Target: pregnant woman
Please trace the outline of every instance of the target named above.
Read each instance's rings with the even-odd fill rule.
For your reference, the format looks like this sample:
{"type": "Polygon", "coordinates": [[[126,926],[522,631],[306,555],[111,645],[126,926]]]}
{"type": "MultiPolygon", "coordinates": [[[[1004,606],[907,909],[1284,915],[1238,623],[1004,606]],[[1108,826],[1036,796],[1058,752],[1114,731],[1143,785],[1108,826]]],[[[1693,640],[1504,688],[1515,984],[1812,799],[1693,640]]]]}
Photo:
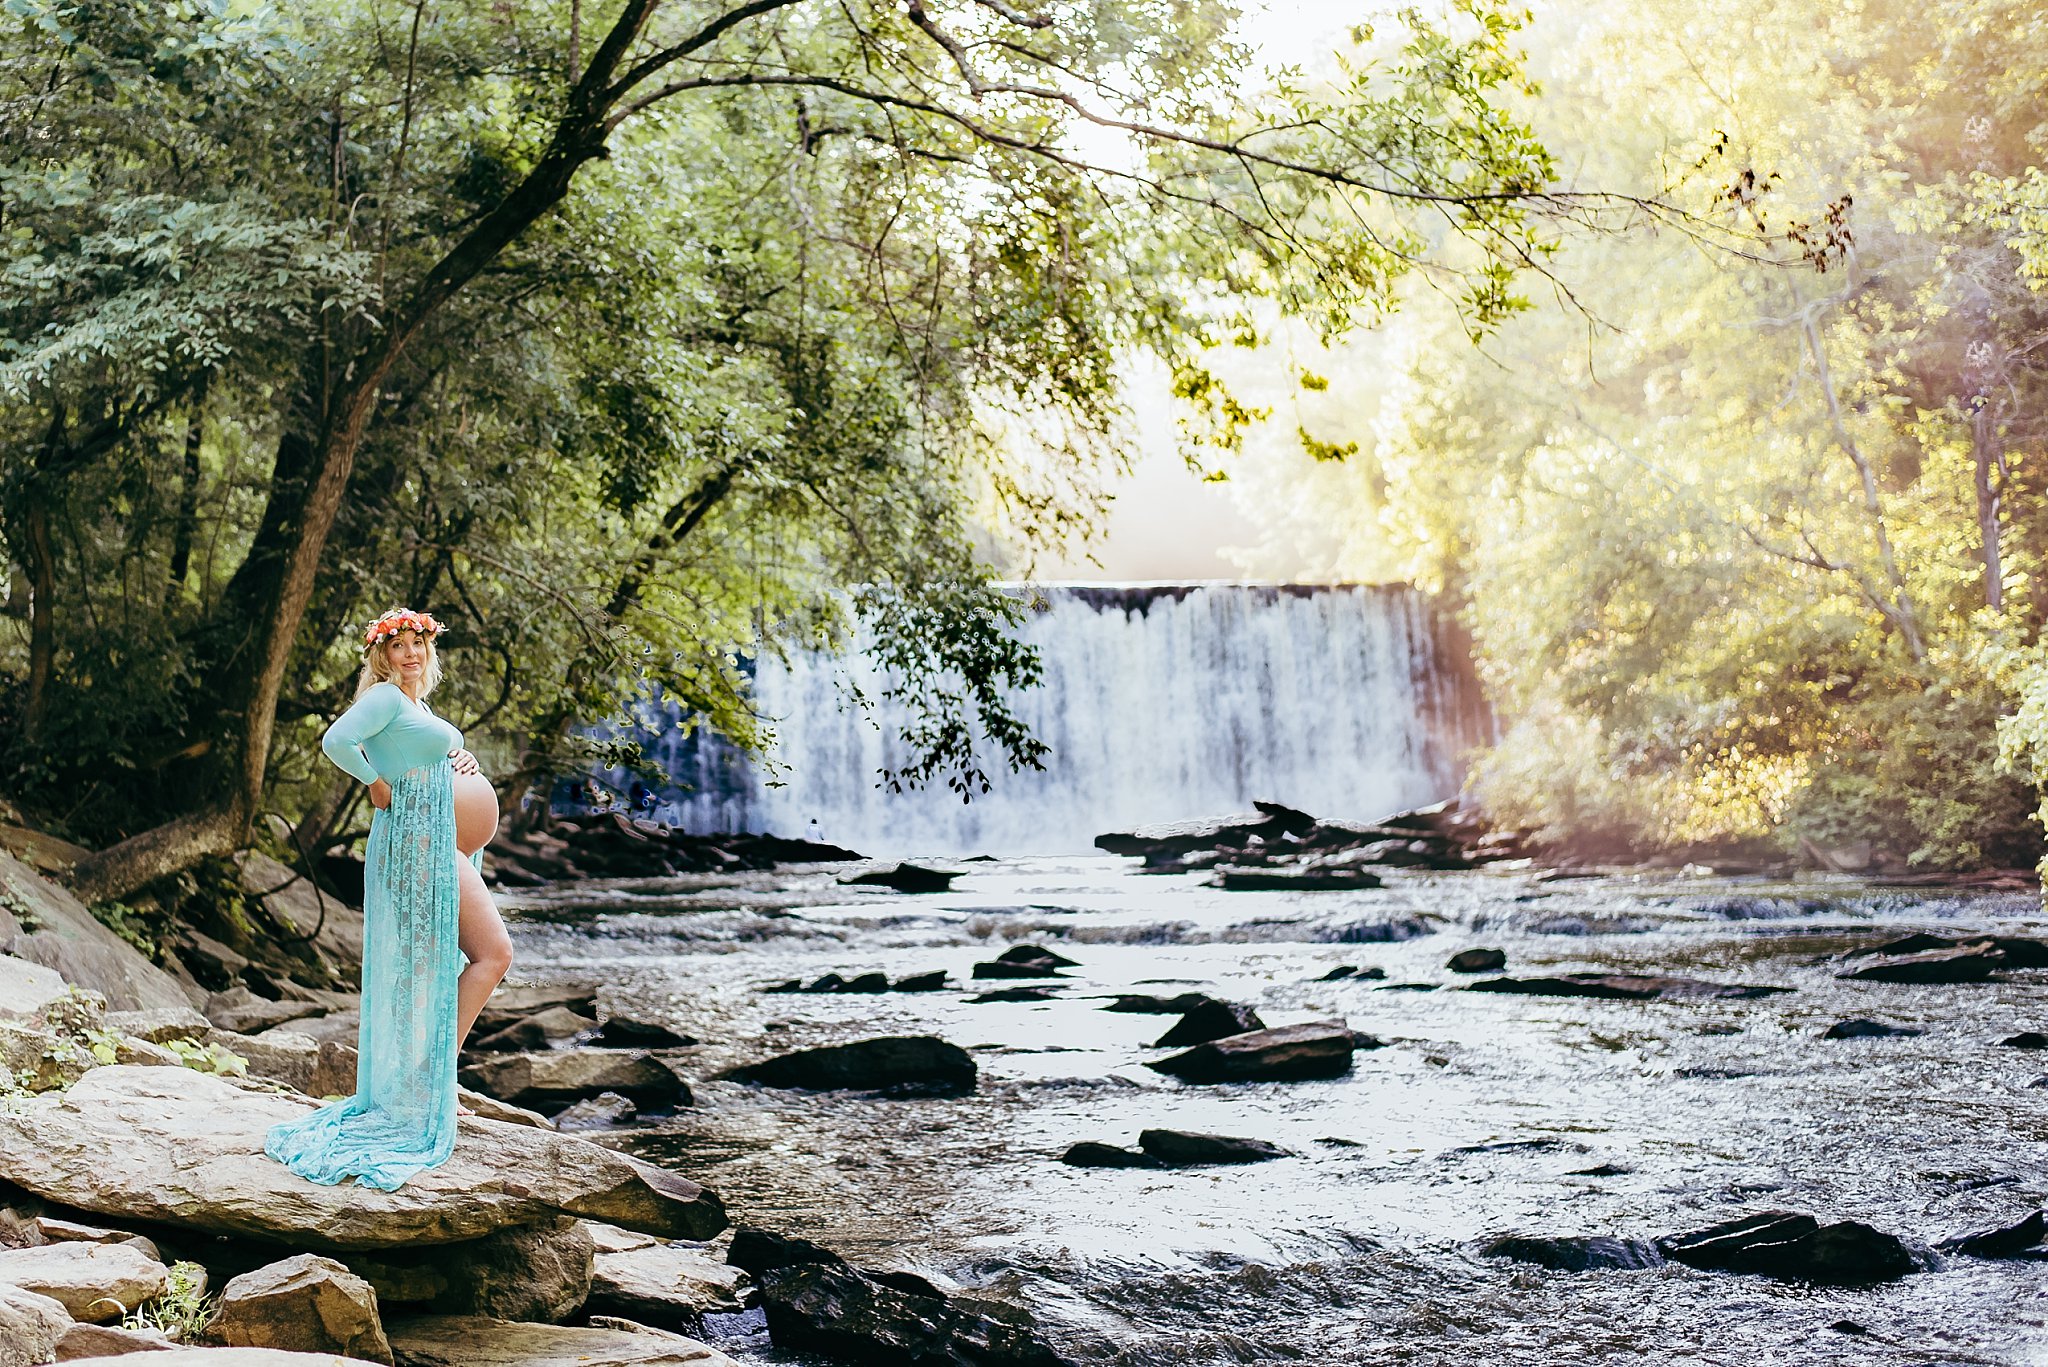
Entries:
{"type": "Polygon", "coordinates": [[[480,872],[481,852],[497,828],[497,797],[455,727],[433,715],[424,702],[442,675],[433,640],[443,628],[432,616],[399,608],[369,624],[354,704],[326,731],[321,747],[334,763],[368,785],[374,809],[365,855],[363,986],[356,1093],[270,1130],[265,1151],[299,1175],[325,1185],[353,1178],[363,1185],[392,1191],[418,1172],[447,1161],[456,1135],[456,1055],[478,1013],[509,967],[511,944],[480,872]]]}

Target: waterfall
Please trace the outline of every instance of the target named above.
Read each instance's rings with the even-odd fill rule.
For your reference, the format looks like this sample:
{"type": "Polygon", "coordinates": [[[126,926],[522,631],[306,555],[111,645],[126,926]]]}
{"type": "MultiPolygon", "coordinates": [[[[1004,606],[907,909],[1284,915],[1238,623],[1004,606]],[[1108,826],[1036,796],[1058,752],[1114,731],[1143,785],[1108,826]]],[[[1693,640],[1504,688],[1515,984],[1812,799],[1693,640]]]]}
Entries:
{"type": "MultiPolygon", "coordinates": [[[[880,769],[901,763],[900,717],[862,717],[846,699],[846,674],[876,698],[882,682],[866,659],[760,660],[753,685],[760,709],[776,721],[778,771],[769,775],[714,735],[682,735],[673,710],[642,715],[634,735],[679,783],[644,798],[641,809],[694,832],[765,831],[824,839],[877,855],[1057,852],[1089,849],[1096,834],[1148,823],[1248,810],[1253,799],[1271,799],[1321,815],[1365,820],[1450,796],[1462,780],[1464,751],[1491,738],[1463,635],[1410,586],[1197,585],[1051,586],[1021,631],[1044,658],[1044,682],[1013,700],[1018,714],[1050,749],[1044,770],[1010,774],[986,758],[993,790],[966,803],[946,788],[891,795],[876,785],[880,769]]],[[[632,780],[613,770],[598,778],[623,792],[632,780]]]]}

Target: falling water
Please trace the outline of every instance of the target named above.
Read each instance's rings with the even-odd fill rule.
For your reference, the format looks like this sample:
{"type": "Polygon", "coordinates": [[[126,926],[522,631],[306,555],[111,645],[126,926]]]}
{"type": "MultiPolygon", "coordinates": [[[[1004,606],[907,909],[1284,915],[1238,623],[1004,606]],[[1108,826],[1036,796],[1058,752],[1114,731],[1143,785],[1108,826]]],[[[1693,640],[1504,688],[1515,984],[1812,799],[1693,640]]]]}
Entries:
{"type": "Polygon", "coordinates": [[[818,837],[873,853],[1055,852],[1088,849],[1096,833],[1151,822],[1243,810],[1255,799],[1276,800],[1323,815],[1369,818],[1450,795],[1461,780],[1463,751],[1485,739],[1488,725],[1463,640],[1423,594],[1407,586],[1201,585],[1060,586],[1038,592],[1022,635],[1043,655],[1044,684],[1013,699],[1020,718],[1051,748],[1043,771],[1004,773],[988,754],[993,790],[966,803],[945,787],[895,795],[878,788],[879,773],[907,758],[898,738],[907,719],[886,705],[869,718],[848,703],[847,676],[876,699],[883,680],[866,659],[761,661],[754,690],[778,734],[776,785],[722,741],[681,735],[673,710],[643,717],[642,745],[679,782],[651,797],[655,815],[697,832],[753,830],[818,837]]]}

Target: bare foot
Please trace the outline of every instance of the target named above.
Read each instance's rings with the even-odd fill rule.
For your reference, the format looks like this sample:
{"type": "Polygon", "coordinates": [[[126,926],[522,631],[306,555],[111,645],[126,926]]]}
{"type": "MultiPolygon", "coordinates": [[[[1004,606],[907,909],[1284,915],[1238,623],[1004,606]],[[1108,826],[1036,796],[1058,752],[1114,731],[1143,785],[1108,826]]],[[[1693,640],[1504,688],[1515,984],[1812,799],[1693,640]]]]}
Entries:
{"type": "Polygon", "coordinates": [[[474,1116],[475,1112],[470,1108],[458,1102],[457,1111],[458,1116],[474,1116]]]}

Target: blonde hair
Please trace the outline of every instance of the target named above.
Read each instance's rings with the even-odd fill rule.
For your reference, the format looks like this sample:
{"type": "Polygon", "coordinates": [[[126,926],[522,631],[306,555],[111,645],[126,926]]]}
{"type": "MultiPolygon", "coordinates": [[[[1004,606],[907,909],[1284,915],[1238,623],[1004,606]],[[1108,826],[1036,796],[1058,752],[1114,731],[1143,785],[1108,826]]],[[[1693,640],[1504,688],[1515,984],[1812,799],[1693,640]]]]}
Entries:
{"type": "MultiPolygon", "coordinates": [[[[358,700],[375,684],[385,681],[395,681],[396,670],[389,661],[388,648],[391,637],[366,648],[354,695],[358,700]]],[[[438,685],[442,677],[442,668],[432,636],[421,635],[425,656],[419,700],[424,701],[438,685]]]]}

